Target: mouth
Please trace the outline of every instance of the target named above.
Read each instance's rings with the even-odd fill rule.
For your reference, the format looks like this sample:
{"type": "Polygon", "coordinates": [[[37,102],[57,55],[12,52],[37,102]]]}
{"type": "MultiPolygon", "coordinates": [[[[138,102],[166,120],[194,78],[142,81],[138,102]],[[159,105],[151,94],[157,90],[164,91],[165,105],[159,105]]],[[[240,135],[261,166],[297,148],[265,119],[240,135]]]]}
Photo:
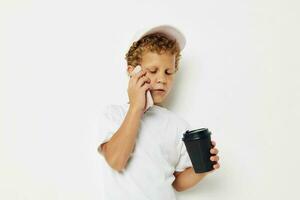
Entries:
{"type": "Polygon", "coordinates": [[[164,89],[155,89],[153,90],[152,91],[152,92],[160,94],[162,94],[166,92],[164,89]]]}

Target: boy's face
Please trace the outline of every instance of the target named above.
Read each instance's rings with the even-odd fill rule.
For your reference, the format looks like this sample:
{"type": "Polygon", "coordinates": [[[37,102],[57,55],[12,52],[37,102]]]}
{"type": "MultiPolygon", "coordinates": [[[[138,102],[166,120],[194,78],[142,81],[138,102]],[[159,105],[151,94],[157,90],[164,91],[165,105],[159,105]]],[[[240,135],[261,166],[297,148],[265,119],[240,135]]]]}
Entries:
{"type": "Polygon", "coordinates": [[[175,66],[175,55],[172,55],[169,53],[158,54],[153,52],[148,51],[143,53],[141,64],[142,69],[146,69],[148,71],[147,72],[146,76],[151,80],[150,84],[152,88],[150,91],[155,105],[161,105],[161,104],[166,98],[171,90],[172,89],[176,71],[175,66]],[[158,91],[158,89],[162,89],[164,91],[158,91]]]}

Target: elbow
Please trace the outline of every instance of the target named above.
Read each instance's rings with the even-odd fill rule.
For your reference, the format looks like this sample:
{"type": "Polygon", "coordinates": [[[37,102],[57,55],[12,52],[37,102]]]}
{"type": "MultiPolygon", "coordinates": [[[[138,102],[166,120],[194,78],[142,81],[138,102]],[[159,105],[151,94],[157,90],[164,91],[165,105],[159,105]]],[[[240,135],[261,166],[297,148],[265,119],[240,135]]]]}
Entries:
{"type": "Polygon", "coordinates": [[[117,162],[107,160],[107,162],[112,169],[120,173],[122,173],[125,169],[126,166],[124,164],[117,162]]]}
{"type": "Polygon", "coordinates": [[[178,187],[174,185],[173,184],[173,188],[178,192],[182,192],[186,190],[183,188],[178,187]]]}
{"type": "Polygon", "coordinates": [[[102,153],[105,159],[105,160],[110,167],[114,170],[118,172],[123,172],[125,168],[125,164],[122,163],[124,162],[120,162],[120,160],[116,158],[115,158],[112,156],[108,156],[106,149],[106,145],[105,144],[107,143],[105,143],[103,144],[98,147],[98,152],[101,154],[102,153]]]}
{"type": "Polygon", "coordinates": [[[123,172],[125,168],[124,167],[112,166],[111,167],[111,168],[120,173],[122,173],[123,172]]]}
{"type": "Polygon", "coordinates": [[[178,192],[182,192],[186,190],[185,188],[181,187],[177,184],[176,179],[172,184],[173,188],[178,192]]]}

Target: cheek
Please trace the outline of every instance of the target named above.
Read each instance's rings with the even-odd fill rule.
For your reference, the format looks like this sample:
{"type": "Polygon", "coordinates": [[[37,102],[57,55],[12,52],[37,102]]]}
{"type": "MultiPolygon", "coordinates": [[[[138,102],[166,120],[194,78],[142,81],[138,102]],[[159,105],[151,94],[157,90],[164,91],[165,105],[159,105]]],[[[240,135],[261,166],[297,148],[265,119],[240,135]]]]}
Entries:
{"type": "MultiPolygon", "coordinates": [[[[154,84],[155,82],[155,75],[150,74],[146,74],[146,77],[150,79],[151,83],[150,81],[150,84],[154,84]]],[[[174,77],[166,77],[167,83],[170,87],[172,86],[174,79],[174,77]]]]}
{"type": "Polygon", "coordinates": [[[171,77],[168,79],[168,84],[171,85],[173,84],[174,79],[175,78],[171,77]]]}
{"type": "Polygon", "coordinates": [[[154,78],[151,74],[147,74],[146,77],[150,79],[152,85],[153,82],[154,84],[154,78]]]}

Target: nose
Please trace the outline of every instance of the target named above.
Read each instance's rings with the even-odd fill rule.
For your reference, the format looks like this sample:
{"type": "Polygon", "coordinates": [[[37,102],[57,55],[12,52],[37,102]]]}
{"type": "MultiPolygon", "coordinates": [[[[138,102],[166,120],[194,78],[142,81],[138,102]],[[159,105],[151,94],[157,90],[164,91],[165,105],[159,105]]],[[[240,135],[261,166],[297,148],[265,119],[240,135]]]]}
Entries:
{"type": "Polygon", "coordinates": [[[166,83],[166,78],[163,72],[162,73],[158,73],[157,77],[155,78],[157,78],[157,82],[160,83],[164,83],[162,84],[166,83]]]}

